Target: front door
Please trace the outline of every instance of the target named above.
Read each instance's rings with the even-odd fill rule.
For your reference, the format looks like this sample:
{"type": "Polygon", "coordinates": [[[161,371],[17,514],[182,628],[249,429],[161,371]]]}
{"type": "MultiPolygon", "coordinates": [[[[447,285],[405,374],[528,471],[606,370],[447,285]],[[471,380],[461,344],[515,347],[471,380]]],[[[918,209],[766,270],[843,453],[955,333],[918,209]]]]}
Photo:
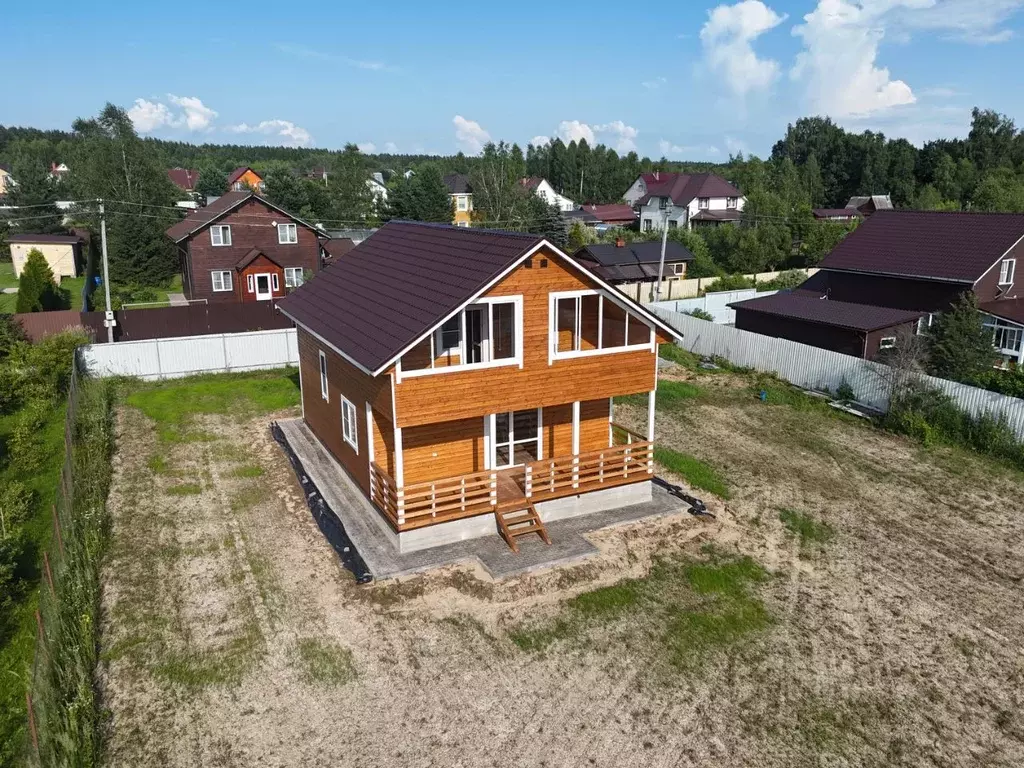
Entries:
{"type": "Polygon", "coordinates": [[[520,411],[499,413],[489,417],[491,444],[490,469],[502,469],[525,464],[541,458],[541,412],[539,408],[520,411]]]}
{"type": "Polygon", "coordinates": [[[256,300],[268,300],[272,299],[271,274],[264,273],[255,275],[256,300]]]}

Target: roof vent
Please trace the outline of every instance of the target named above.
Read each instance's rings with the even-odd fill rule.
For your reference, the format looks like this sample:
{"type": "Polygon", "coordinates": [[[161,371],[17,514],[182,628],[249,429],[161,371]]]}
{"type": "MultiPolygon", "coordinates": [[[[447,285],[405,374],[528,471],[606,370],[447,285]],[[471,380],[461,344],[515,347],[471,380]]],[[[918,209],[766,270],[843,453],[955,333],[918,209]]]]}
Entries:
{"type": "Polygon", "coordinates": [[[616,243],[616,247],[620,248],[624,248],[625,246],[625,240],[621,236],[617,238],[616,243]]]}

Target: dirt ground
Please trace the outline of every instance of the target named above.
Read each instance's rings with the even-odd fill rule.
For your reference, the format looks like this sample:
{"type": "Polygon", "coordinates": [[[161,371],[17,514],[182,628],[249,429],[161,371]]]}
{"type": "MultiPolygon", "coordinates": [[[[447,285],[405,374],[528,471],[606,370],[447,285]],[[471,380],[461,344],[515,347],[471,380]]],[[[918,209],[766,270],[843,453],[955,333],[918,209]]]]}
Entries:
{"type": "MultiPolygon", "coordinates": [[[[656,440],[714,465],[733,487],[729,502],[705,497],[717,519],[678,517],[602,532],[594,538],[603,554],[583,564],[496,583],[474,569],[451,569],[392,583],[357,587],[315,527],[287,462],[268,434],[268,417],[204,416],[197,442],[161,443],[146,416],[131,407],[120,408],[112,504],[113,546],[104,574],[101,687],[109,718],[106,761],[113,766],[375,766],[732,766],[961,765],[1024,765],[1024,509],[1020,475],[961,452],[930,450],[857,424],[783,406],[765,405],[711,384],[712,395],[660,416],[656,440]],[[558,642],[541,652],[520,650],[509,634],[524,622],[558,618],[565,598],[626,577],[643,577],[657,556],[680,552],[696,557],[709,541],[721,550],[750,555],[773,575],[758,591],[772,624],[750,641],[710,652],[700,668],[667,675],[644,650],[647,640],[627,616],[590,628],[582,639],[558,642]],[[835,537],[810,552],[779,520],[780,509],[799,509],[831,525],[835,537]]],[[[616,420],[642,417],[624,406],[616,420]]]]}

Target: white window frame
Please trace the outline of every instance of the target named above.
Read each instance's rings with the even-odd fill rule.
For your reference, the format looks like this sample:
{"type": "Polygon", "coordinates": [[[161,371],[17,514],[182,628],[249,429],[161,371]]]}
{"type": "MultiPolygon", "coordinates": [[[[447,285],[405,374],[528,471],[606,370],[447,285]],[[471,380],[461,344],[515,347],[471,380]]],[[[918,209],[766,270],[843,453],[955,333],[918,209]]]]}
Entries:
{"type": "Polygon", "coordinates": [[[656,352],[656,337],[654,327],[628,307],[616,301],[603,290],[586,289],[582,290],[554,292],[549,293],[549,366],[553,361],[607,354],[645,350],[656,352]],[[578,341],[581,337],[582,317],[582,297],[596,294],[599,298],[598,307],[598,348],[587,350],[579,349],[568,351],[558,351],[557,305],[559,299],[576,298],[576,326],[575,335],[578,341]],[[649,340],[639,344],[626,344],[614,347],[603,348],[603,322],[605,301],[609,301],[620,307],[626,314],[624,338],[628,343],[629,333],[630,322],[640,322],[649,329],[649,340]]]}
{"type": "Polygon", "coordinates": [[[999,285],[1011,285],[1014,283],[1016,258],[1010,258],[1008,259],[1003,259],[1000,266],[1000,274],[999,285]]]}
{"type": "Polygon", "coordinates": [[[278,240],[279,244],[298,244],[297,233],[297,225],[294,223],[283,223],[277,225],[278,235],[278,240]]]}
{"type": "Polygon", "coordinates": [[[279,277],[277,272],[273,272],[271,275],[271,286],[272,292],[278,292],[280,289],[279,277]]]}
{"type": "MultiPolygon", "coordinates": [[[[505,469],[524,465],[514,463],[507,466],[497,467],[497,444],[496,418],[499,414],[495,413],[484,416],[484,426],[486,450],[485,455],[485,470],[505,469]]],[[[514,429],[514,411],[501,411],[509,416],[509,438],[510,458],[514,461],[516,443],[533,442],[533,438],[524,438],[516,439],[514,429]]],[[[536,436],[537,456],[538,461],[544,459],[543,408],[537,406],[537,432],[536,436]]],[[[526,408],[518,410],[527,411],[532,409],[526,408]]]]}
{"type": "Polygon", "coordinates": [[[456,209],[459,211],[468,211],[468,198],[464,195],[456,195],[456,209]]]}
{"type": "Polygon", "coordinates": [[[255,276],[251,273],[247,275],[247,292],[251,294],[255,293],[255,276]]]}
{"type": "Polygon", "coordinates": [[[357,454],[359,453],[357,411],[355,405],[345,397],[341,395],[341,411],[342,433],[343,440],[353,448],[357,454]]]}
{"type": "Polygon", "coordinates": [[[321,395],[323,400],[329,402],[329,385],[327,359],[323,350],[319,350],[319,366],[321,390],[321,395]]]}
{"type": "Polygon", "coordinates": [[[292,288],[301,286],[304,282],[303,277],[304,272],[302,267],[284,267],[285,288],[292,288]]]}
{"type": "Polygon", "coordinates": [[[470,223],[466,221],[460,221],[455,224],[459,227],[468,228],[470,227],[470,223]]]}
{"type": "Polygon", "coordinates": [[[210,228],[210,235],[211,245],[215,247],[228,247],[232,246],[231,229],[230,225],[212,225],[210,228]],[[219,237],[214,237],[215,231],[219,237]]]}
{"type": "Polygon", "coordinates": [[[460,317],[460,338],[457,350],[459,362],[450,366],[433,367],[434,359],[448,351],[455,353],[456,348],[441,350],[441,329],[445,322],[439,324],[429,335],[430,345],[431,367],[413,370],[400,369],[397,380],[420,376],[450,373],[461,371],[511,366],[523,367],[523,295],[518,295],[483,297],[462,308],[453,317],[460,317]],[[466,340],[465,313],[468,309],[487,306],[487,333],[486,337],[487,359],[476,363],[462,363],[467,357],[466,340]],[[497,304],[512,304],[514,308],[514,356],[496,360],[492,359],[494,316],[493,307],[497,304]]]}
{"type": "Polygon", "coordinates": [[[211,282],[213,292],[229,292],[233,290],[233,280],[231,270],[215,270],[211,272],[211,282]],[[220,279],[220,286],[218,289],[218,276],[220,279]]]}
{"type": "Polygon", "coordinates": [[[702,197],[698,199],[698,206],[700,210],[710,210],[710,198],[702,197]]]}
{"type": "Polygon", "coordinates": [[[676,276],[680,276],[685,275],[685,262],[681,262],[672,264],[672,274],[676,276]]]}
{"type": "Polygon", "coordinates": [[[882,350],[894,348],[896,345],[897,337],[893,336],[889,336],[880,338],[879,346],[879,350],[882,350]]]}
{"type": "Polygon", "coordinates": [[[727,209],[738,209],[738,197],[728,197],[726,205],[727,205],[727,209]]]}

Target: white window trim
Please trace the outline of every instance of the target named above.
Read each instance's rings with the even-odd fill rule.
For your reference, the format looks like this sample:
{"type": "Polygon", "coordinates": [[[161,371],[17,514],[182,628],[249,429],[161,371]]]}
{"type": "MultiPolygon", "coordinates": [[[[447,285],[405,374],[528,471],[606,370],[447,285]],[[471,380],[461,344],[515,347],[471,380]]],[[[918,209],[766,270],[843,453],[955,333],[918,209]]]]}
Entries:
{"type": "Polygon", "coordinates": [[[284,267],[285,287],[297,287],[303,285],[303,268],[299,267],[284,267]],[[288,278],[290,274],[292,278],[288,278]]]}
{"type": "Polygon", "coordinates": [[[685,274],[685,263],[683,262],[672,264],[672,273],[677,276],[685,274]]]}
{"type": "MultiPolygon", "coordinates": [[[[485,470],[492,470],[497,469],[496,460],[497,460],[496,421],[497,413],[484,416],[485,448],[485,470]]],[[[543,407],[537,407],[537,460],[544,460],[543,407]]],[[[510,458],[514,458],[515,447],[516,443],[530,442],[532,438],[527,438],[516,440],[513,425],[513,415],[516,411],[501,411],[509,415],[510,440],[508,444],[511,452],[510,458]]],[[[518,464],[513,464],[508,467],[501,467],[505,469],[524,465],[518,464]]],[[[518,410],[527,411],[532,409],[526,408],[518,410]]]]}
{"type": "Polygon", "coordinates": [[[321,395],[323,400],[329,402],[329,385],[327,363],[327,359],[325,353],[321,350],[319,350],[319,366],[321,390],[321,395]]]}
{"type": "Polygon", "coordinates": [[[216,247],[230,247],[232,244],[231,233],[231,229],[230,225],[212,225],[210,228],[210,234],[211,246],[216,247]],[[213,235],[214,231],[218,232],[220,236],[221,242],[215,242],[213,235]],[[225,240],[225,232],[227,236],[225,240]]]}
{"type": "MultiPolygon", "coordinates": [[[[555,360],[562,360],[608,354],[646,350],[656,353],[656,336],[654,327],[627,307],[617,302],[604,291],[591,289],[582,290],[553,292],[549,293],[549,350],[548,361],[550,366],[555,360]],[[649,328],[649,340],[640,344],[626,345],[607,348],[600,347],[596,349],[571,351],[558,351],[557,305],[558,299],[580,297],[597,294],[600,298],[598,305],[598,344],[603,343],[603,310],[605,301],[612,301],[627,314],[626,327],[624,337],[628,339],[630,319],[634,319],[649,328]]],[[[577,313],[577,324],[580,324],[580,313],[577,313]]]]}
{"type": "Polygon", "coordinates": [[[280,284],[278,274],[276,271],[271,274],[271,286],[272,292],[276,292],[280,290],[280,284]]]}
{"type": "Polygon", "coordinates": [[[359,451],[358,440],[358,416],[356,407],[353,403],[343,396],[341,396],[341,410],[342,434],[343,440],[355,450],[358,455],[359,451]],[[346,432],[346,419],[353,435],[349,436],[346,432]]]}
{"type": "Polygon", "coordinates": [[[879,350],[895,348],[897,339],[894,335],[880,338],[879,346],[879,350]]]}
{"type": "Polygon", "coordinates": [[[213,270],[211,273],[211,284],[213,292],[229,292],[233,290],[233,282],[231,270],[213,270]],[[221,287],[217,289],[216,284],[215,275],[221,275],[221,287]]]}
{"type": "MultiPolygon", "coordinates": [[[[459,363],[454,365],[413,370],[399,369],[396,378],[399,382],[407,378],[511,366],[523,367],[523,295],[482,297],[468,305],[460,308],[456,316],[463,318],[466,310],[473,306],[488,305],[489,325],[493,328],[493,311],[489,308],[495,304],[509,303],[514,304],[515,324],[515,353],[513,357],[476,363],[462,363],[466,358],[465,339],[466,339],[464,318],[461,322],[459,353],[459,363]]],[[[436,358],[435,347],[439,342],[440,327],[449,319],[448,317],[430,333],[431,362],[436,358]]],[[[488,341],[492,343],[493,339],[489,334],[488,341]]]]}
{"type": "Polygon", "coordinates": [[[1011,285],[1014,283],[1015,275],[1015,268],[1016,258],[1008,258],[1002,260],[1000,266],[1000,272],[999,285],[1011,285]]]}
{"type": "Polygon", "coordinates": [[[253,274],[247,274],[247,292],[251,294],[255,292],[255,279],[253,274]]]}
{"type": "Polygon", "coordinates": [[[277,225],[278,235],[278,240],[279,244],[298,244],[297,233],[297,225],[293,223],[283,223],[277,225]],[[288,233],[294,233],[294,239],[289,238],[288,233]]]}
{"type": "Polygon", "coordinates": [[[468,198],[464,195],[460,195],[456,197],[456,209],[461,212],[468,211],[468,198]]]}

